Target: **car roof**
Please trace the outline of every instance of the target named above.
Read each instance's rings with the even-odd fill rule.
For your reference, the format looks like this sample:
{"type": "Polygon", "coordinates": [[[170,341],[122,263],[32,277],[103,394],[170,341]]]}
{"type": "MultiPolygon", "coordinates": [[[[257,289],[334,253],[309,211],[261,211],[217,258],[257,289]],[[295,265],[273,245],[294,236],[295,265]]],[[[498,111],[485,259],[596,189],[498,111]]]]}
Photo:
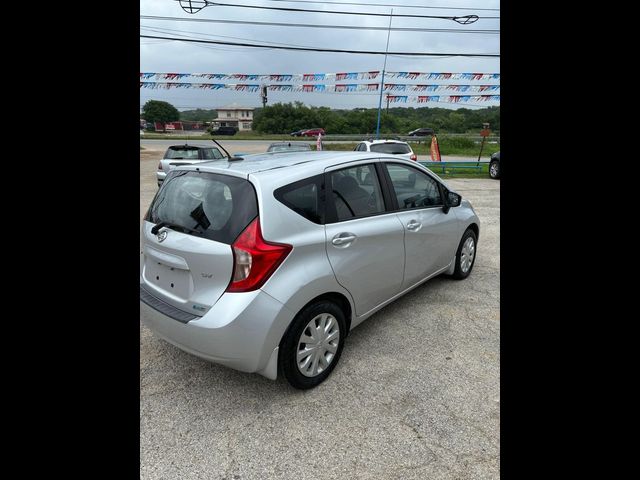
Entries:
{"type": "Polygon", "coordinates": [[[265,153],[242,156],[243,160],[229,162],[226,158],[202,162],[195,164],[177,166],[171,171],[196,171],[229,175],[247,179],[254,177],[262,185],[269,189],[284,185],[320,174],[327,168],[358,161],[386,161],[405,164],[411,167],[417,167],[449,188],[443,180],[436,174],[422,165],[396,155],[373,152],[339,151],[315,151],[293,152],[282,152],[265,153]]]}
{"type": "MultiPolygon", "coordinates": [[[[385,156],[377,152],[330,151],[306,151],[304,152],[279,152],[248,155],[242,156],[243,160],[234,161],[230,162],[226,159],[213,160],[192,165],[178,166],[174,170],[197,170],[215,173],[223,173],[246,177],[251,174],[257,174],[283,168],[294,170],[321,172],[326,168],[342,163],[353,161],[370,159],[376,160],[385,156]]],[[[393,156],[389,155],[389,160],[397,160],[393,156]]]]}

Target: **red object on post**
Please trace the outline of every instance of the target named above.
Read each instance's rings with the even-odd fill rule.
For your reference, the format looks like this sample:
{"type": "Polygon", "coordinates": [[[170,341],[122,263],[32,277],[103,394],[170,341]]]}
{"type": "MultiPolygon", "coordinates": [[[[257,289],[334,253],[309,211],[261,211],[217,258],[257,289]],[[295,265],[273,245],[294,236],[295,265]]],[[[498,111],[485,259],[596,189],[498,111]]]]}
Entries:
{"type": "Polygon", "coordinates": [[[482,131],[481,129],[480,135],[483,137],[488,137],[490,134],[490,130],[488,129],[483,129],[482,131]]]}
{"type": "Polygon", "coordinates": [[[431,136],[433,137],[432,138],[430,150],[431,156],[432,161],[436,162],[440,162],[441,161],[441,157],[436,135],[435,134],[431,136]]]}

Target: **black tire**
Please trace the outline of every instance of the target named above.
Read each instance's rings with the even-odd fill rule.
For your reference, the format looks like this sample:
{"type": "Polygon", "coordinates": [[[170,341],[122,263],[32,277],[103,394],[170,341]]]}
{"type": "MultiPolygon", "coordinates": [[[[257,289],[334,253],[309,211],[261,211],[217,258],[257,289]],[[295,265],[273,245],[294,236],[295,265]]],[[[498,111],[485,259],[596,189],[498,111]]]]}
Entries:
{"type": "Polygon", "coordinates": [[[455,270],[452,276],[452,278],[459,280],[467,278],[470,274],[472,270],[475,263],[476,256],[477,250],[477,237],[474,231],[468,228],[463,235],[458,247],[456,254],[455,261],[455,270]],[[470,266],[466,272],[462,270],[461,261],[463,247],[465,243],[470,236],[473,240],[473,244],[474,248],[473,255],[470,266]]]}
{"type": "Polygon", "coordinates": [[[491,178],[496,179],[500,179],[500,173],[501,175],[500,166],[500,162],[497,160],[493,160],[490,162],[489,169],[489,173],[491,178]]]}
{"type": "Polygon", "coordinates": [[[278,361],[280,370],[291,385],[298,389],[307,389],[314,388],[325,380],[331,373],[339,361],[342,351],[346,334],[346,323],[343,311],[334,302],[323,300],[309,305],[302,310],[294,319],[290,327],[280,343],[278,361]],[[324,313],[328,313],[336,319],[339,330],[339,341],[337,350],[329,364],[322,372],[312,377],[305,376],[300,370],[297,363],[298,344],[302,334],[311,320],[324,313]]]}

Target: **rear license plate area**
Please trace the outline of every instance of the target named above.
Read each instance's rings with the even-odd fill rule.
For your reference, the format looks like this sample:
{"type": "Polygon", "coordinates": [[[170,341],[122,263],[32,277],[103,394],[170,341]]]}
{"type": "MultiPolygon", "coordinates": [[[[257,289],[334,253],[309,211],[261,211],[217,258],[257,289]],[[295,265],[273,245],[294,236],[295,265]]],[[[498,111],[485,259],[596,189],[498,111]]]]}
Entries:
{"type": "Polygon", "coordinates": [[[151,258],[147,257],[145,267],[145,279],[147,283],[170,295],[186,301],[191,295],[193,291],[193,283],[190,271],[167,266],[151,258]]]}

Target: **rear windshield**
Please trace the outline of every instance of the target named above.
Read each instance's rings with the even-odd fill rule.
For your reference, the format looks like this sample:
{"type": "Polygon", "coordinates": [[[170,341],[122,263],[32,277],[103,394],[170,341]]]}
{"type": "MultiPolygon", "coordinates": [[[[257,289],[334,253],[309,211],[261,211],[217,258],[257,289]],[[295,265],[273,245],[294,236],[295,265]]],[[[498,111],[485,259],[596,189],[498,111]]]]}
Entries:
{"type": "Polygon", "coordinates": [[[288,151],[292,152],[299,151],[310,151],[311,149],[309,145],[307,144],[296,145],[292,144],[275,144],[277,145],[272,145],[268,148],[267,152],[283,152],[288,151]]]}
{"type": "Polygon", "coordinates": [[[193,159],[197,160],[199,158],[198,153],[198,148],[182,148],[170,147],[166,152],[164,158],[167,159],[193,159]]]}
{"type": "Polygon", "coordinates": [[[199,151],[202,151],[201,158],[204,159],[219,159],[224,157],[216,147],[208,148],[180,147],[170,147],[165,154],[165,159],[180,159],[199,160],[199,151]]]}
{"type": "Polygon", "coordinates": [[[377,144],[372,144],[369,149],[373,152],[383,153],[390,154],[406,154],[411,153],[411,149],[408,145],[400,143],[381,143],[377,144]]]}
{"type": "Polygon", "coordinates": [[[170,227],[183,232],[230,245],[258,214],[256,194],[250,182],[242,178],[210,173],[202,173],[195,171],[172,171],[167,176],[151,205],[146,220],[155,224],[162,221],[174,224],[170,227]]]}

